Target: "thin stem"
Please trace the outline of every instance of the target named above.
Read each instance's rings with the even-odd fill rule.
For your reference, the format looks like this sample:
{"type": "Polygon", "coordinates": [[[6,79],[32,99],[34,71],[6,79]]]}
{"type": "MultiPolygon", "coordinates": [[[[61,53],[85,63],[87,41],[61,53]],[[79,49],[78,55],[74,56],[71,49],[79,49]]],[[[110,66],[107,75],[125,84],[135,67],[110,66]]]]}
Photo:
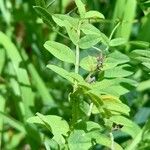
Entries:
{"type": "Polygon", "coordinates": [[[61,33],[54,27],[53,26],[52,30],[61,36],[67,39],[68,40],[70,40],[69,37],[61,33]]]}
{"type": "Polygon", "coordinates": [[[91,103],[90,106],[87,116],[90,117],[91,115],[92,110],[93,106],[93,103],[91,103]]]}
{"type": "MultiPolygon", "coordinates": [[[[76,98],[72,98],[72,102],[71,100],[72,104],[72,121],[73,127],[78,120],[79,114],[79,101],[78,97],[74,97],[76,98]]],[[[76,52],[75,67],[75,73],[79,74],[77,73],[79,73],[79,68],[80,54],[79,44],[78,44],[80,37],[80,28],[81,22],[79,22],[77,30],[78,38],[78,40],[76,46],[76,52]]],[[[77,91],[78,85],[76,80],[75,79],[73,89],[73,93],[75,93],[77,91]]]]}
{"type": "Polygon", "coordinates": [[[114,139],[113,134],[114,133],[110,132],[111,144],[111,150],[115,150],[114,147],[114,139]]]}
{"type": "Polygon", "coordinates": [[[119,26],[121,22],[118,22],[117,24],[112,31],[109,37],[109,40],[111,40],[115,32],[119,26]]]}
{"type": "Polygon", "coordinates": [[[136,148],[138,144],[141,140],[142,138],[143,130],[141,130],[136,136],[130,144],[126,149],[127,150],[131,150],[136,149],[136,148]]]}
{"type": "MultiPolygon", "coordinates": [[[[121,22],[118,22],[117,24],[112,31],[109,37],[109,42],[110,42],[115,32],[119,26],[121,22]]],[[[108,45],[105,50],[107,52],[108,52],[109,46],[110,45],[108,45]]]]}
{"type": "Polygon", "coordinates": [[[56,0],[54,0],[50,2],[47,6],[48,9],[56,0]]]}
{"type": "Polygon", "coordinates": [[[79,71],[79,67],[80,55],[80,51],[78,42],[79,42],[80,36],[80,30],[81,22],[79,22],[77,30],[78,37],[78,41],[76,46],[76,56],[75,69],[75,73],[78,73],[79,71]]]}
{"type": "Polygon", "coordinates": [[[76,47],[76,56],[75,69],[75,73],[78,73],[79,71],[79,57],[80,53],[79,46],[78,44],[76,47]]]}
{"type": "Polygon", "coordinates": [[[92,48],[100,52],[102,52],[102,50],[94,46],[92,46],[92,48]]]}
{"type": "Polygon", "coordinates": [[[75,8],[71,10],[71,11],[66,14],[69,15],[73,12],[76,11],[77,7],[75,7],[75,8]]]}
{"type": "MultiPolygon", "coordinates": [[[[79,74],[77,73],[79,73],[79,69],[80,57],[80,51],[78,41],[79,43],[80,35],[80,31],[81,21],[79,21],[78,28],[77,27],[78,40],[76,46],[76,54],[75,67],[75,73],[79,74]]],[[[74,91],[76,91],[77,87],[77,83],[75,80],[74,91]]]]}

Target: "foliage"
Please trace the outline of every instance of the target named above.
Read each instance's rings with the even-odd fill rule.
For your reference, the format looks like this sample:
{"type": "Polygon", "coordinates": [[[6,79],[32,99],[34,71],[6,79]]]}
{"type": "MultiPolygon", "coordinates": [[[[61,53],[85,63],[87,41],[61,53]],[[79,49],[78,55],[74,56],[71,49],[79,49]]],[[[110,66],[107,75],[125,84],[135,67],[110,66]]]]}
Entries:
{"type": "Polygon", "coordinates": [[[150,95],[149,91],[150,87],[150,40],[149,36],[150,12],[150,4],[149,0],[128,0],[104,1],[76,0],[72,1],[66,0],[55,0],[15,1],[9,1],[1,0],[0,5],[0,53],[0,125],[0,148],[5,150],[10,149],[44,149],[48,150],[52,149],[85,150],[89,149],[134,150],[134,149],[145,150],[150,148],[150,95]]]}

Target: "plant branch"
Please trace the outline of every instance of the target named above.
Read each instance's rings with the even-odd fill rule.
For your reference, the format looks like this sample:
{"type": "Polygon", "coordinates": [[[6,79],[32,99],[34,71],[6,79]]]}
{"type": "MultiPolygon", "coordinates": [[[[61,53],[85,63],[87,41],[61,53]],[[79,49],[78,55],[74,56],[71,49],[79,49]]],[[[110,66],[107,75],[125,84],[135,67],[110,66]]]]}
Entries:
{"type": "MultiPolygon", "coordinates": [[[[78,97],[72,98],[72,102],[71,100],[72,106],[72,125],[74,126],[78,119],[79,115],[79,104],[78,97]]],[[[79,69],[80,55],[80,51],[79,46],[78,42],[79,44],[80,34],[80,27],[81,23],[80,20],[77,28],[78,40],[76,46],[76,51],[75,66],[75,73],[79,74],[77,73],[79,73],[79,69]]],[[[76,92],[78,87],[77,82],[75,79],[73,89],[73,93],[71,93],[76,95],[73,96],[77,95],[75,93],[76,92]]]]}
{"type": "MultiPolygon", "coordinates": [[[[117,24],[112,31],[109,37],[109,42],[110,42],[115,32],[119,26],[121,22],[118,22],[117,24]]],[[[110,45],[108,45],[105,50],[107,52],[108,52],[109,46],[110,45]]]]}
{"type": "MultiPolygon", "coordinates": [[[[79,44],[80,34],[80,30],[81,22],[80,20],[77,28],[78,40],[76,46],[76,53],[75,66],[75,73],[79,74],[77,73],[79,73],[79,69],[80,57],[80,51],[79,46],[78,42],[79,44]]],[[[75,80],[74,91],[77,89],[77,83],[75,80]]]]}
{"type": "Polygon", "coordinates": [[[79,46],[78,42],[79,44],[80,34],[80,30],[81,22],[79,22],[77,30],[78,37],[78,41],[76,47],[76,56],[75,69],[75,73],[78,73],[79,71],[79,63],[80,59],[79,61],[80,57],[80,51],[79,46]]]}
{"type": "Polygon", "coordinates": [[[112,31],[109,37],[109,40],[111,40],[115,32],[119,26],[121,22],[118,22],[117,24],[112,31]]]}
{"type": "Polygon", "coordinates": [[[67,38],[65,39],[70,40],[69,37],[61,33],[54,27],[52,27],[52,30],[64,38],[67,38]]]}
{"type": "Polygon", "coordinates": [[[110,132],[111,144],[111,150],[115,150],[114,147],[114,139],[113,134],[114,133],[110,132]]]}

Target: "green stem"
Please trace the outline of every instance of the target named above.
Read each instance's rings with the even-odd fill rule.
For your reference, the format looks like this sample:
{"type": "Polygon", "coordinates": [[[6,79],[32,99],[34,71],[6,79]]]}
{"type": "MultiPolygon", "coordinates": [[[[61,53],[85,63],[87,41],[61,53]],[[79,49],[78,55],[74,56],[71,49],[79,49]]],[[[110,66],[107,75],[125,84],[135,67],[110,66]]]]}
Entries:
{"type": "MultiPolygon", "coordinates": [[[[72,102],[72,125],[74,126],[76,123],[79,117],[79,97],[74,93],[77,91],[78,87],[77,81],[74,81],[73,92],[72,94],[74,94],[72,98],[71,104],[72,102]]],[[[81,22],[79,22],[77,30],[78,38],[77,44],[76,47],[76,52],[75,67],[75,73],[77,73],[78,75],[79,71],[80,56],[80,51],[78,41],[79,43],[80,35],[80,28],[81,22]]]]}
{"type": "Polygon", "coordinates": [[[114,139],[113,134],[114,133],[110,132],[111,144],[111,150],[115,150],[114,147],[114,139]]]}
{"type": "Polygon", "coordinates": [[[79,46],[78,44],[76,47],[76,56],[75,69],[75,73],[78,73],[79,71],[79,57],[80,53],[79,46]]]}
{"type": "Polygon", "coordinates": [[[52,30],[64,38],[67,38],[65,39],[70,40],[68,36],[65,35],[60,32],[54,27],[52,27],[52,30]]]}
{"type": "MultiPolygon", "coordinates": [[[[79,74],[77,73],[79,73],[79,69],[80,57],[80,51],[78,41],[79,43],[80,35],[80,30],[81,22],[79,22],[77,30],[78,38],[78,39],[76,47],[76,54],[75,67],[75,73],[79,74]]],[[[74,91],[77,89],[77,83],[75,80],[74,91]]]]}
{"type": "Polygon", "coordinates": [[[112,31],[109,37],[109,40],[111,40],[115,32],[119,26],[121,22],[118,22],[117,24],[112,31]]]}
{"type": "MultiPolygon", "coordinates": [[[[118,22],[117,24],[112,31],[109,37],[109,42],[110,42],[115,32],[119,26],[121,22],[118,22]]],[[[108,45],[105,50],[107,52],[108,52],[109,46],[110,45],[108,45]]]]}
{"type": "Polygon", "coordinates": [[[141,130],[133,140],[131,143],[125,150],[132,150],[136,149],[137,145],[138,145],[142,138],[143,130],[141,130]]]}

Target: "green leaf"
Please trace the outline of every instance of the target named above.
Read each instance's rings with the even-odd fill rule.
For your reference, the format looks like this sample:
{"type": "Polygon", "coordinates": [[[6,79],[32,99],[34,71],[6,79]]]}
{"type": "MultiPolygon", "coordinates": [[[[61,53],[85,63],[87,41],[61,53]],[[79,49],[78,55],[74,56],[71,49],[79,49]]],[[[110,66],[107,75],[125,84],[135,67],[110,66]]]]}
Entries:
{"type": "Polygon", "coordinates": [[[88,23],[84,23],[81,25],[81,29],[84,34],[89,35],[87,34],[92,35],[96,35],[98,37],[99,36],[101,42],[106,45],[109,45],[109,41],[108,37],[99,30],[94,26],[88,23]]]}
{"type": "MultiPolygon", "coordinates": [[[[97,131],[93,132],[95,131],[87,133],[87,136],[92,137],[90,138],[95,139],[98,144],[105,146],[109,148],[111,148],[112,144],[112,142],[109,136],[108,138],[106,135],[100,133],[100,132],[97,131]]],[[[117,150],[123,150],[121,146],[115,142],[114,143],[114,149],[117,150]]]]}
{"type": "Polygon", "coordinates": [[[71,73],[65,70],[64,69],[54,65],[49,65],[51,64],[47,65],[47,68],[51,69],[53,71],[58,74],[62,77],[66,79],[72,83],[74,83],[75,80],[79,82],[83,82],[84,80],[80,75],[72,72],[71,73]]]}
{"type": "MultiPolygon", "coordinates": [[[[112,53],[108,55],[108,59],[111,58],[112,61],[110,61],[111,64],[113,60],[117,65],[129,62],[130,60],[128,56],[116,50],[116,51],[115,51],[112,53]]],[[[109,62],[109,61],[108,62],[109,62]]]]}
{"type": "Polygon", "coordinates": [[[142,64],[149,69],[150,69],[150,63],[146,62],[143,62],[142,64]]]}
{"type": "Polygon", "coordinates": [[[81,25],[81,29],[84,34],[98,34],[99,35],[101,33],[99,29],[98,29],[93,25],[88,23],[84,23],[82,24],[81,25]]]}
{"type": "Polygon", "coordinates": [[[91,143],[91,139],[85,135],[87,134],[82,130],[76,130],[70,134],[68,141],[68,145],[70,150],[75,150],[79,149],[81,150],[85,150],[89,149],[92,145],[91,143]]]}
{"type": "Polygon", "coordinates": [[[109,100],[102,101],[104,102],[104,106],[103,107],[107,109],[111,112],[114,113],[112,112],[118,113],[129,116],[130,108],[126,105],[121,102],[122,101],[118,102],[113,101],[113,99],[111,100],[107,101],[109,100]]]}
{"type": "Polygon", "coordinates": [[[139,49],[135,49],[137,50],[133,50],[130,54],[131,58],[138,60],[140,63],[141,61],[143,65],[150,69],[150,49],[145,50],[139,49]]]}
{"type": "Polygon", "coordinates": [[[98,130],[102,130],[102,128],[98,123],[91,121],[87,121],[86,124],[86,129],[87,131],[98,130]]]}
{"type": "Polygon", "coordinates": [[[101,37],[99,35],[93,34],[88,34],[86,35],[79,40],[79,47],[83,49],[87,49],[90,48],[95,45],[99,42],[101,41],[101,37]]]}
{"type": "Polygon", "coordinates": [[[123,45],[127,43],[127,40],[123,38],[114,38],[116,39],[112,39],[109,44],[112,48],[113,47],[123,45]]]}
{"type": "Polygon", "coordinates": [[[77,29],[76,29],[70,25],[71,24],[67,22],[69,21],[65,21],[65,26],[70,39],[74,44],[75,45],[77,45],[79,40],[79,36],[77,32],[77,29]]]}
{"type": "Polygon", "coordinates": [[[60,43],[52,41],[47,41],[46,43],[45,41],[44,47],[52,54],[57,58],[63,61],[70,63],[75,63],[75,55],[73,51],[68,47],[60,43]]]}
{"type": "Polygon", "coordinates": [[[91,71],[95,71],[97,67],[97,61],[96,57],[88,56],[86,57],[84,57],[80,62],[80,66],[84,69],[91,72],[91,71]]]}
{"type": "Polygon", "coordinates": [[[100,104],[102,107],[103,103],[103,102],[101,98],[100,97],[100,93],[94,91],[94,90],[90,90],[85,93],[86,94],[91,98],[91,99],[96,106],[98,106],[98,109],[100,104]]]}
{"type": "Polygon", "coordinates": [[[75,0],[75,2],[78,8],[79,13],[81,17],[82,18],[83,18],[85,13],[86,13],[85,5],[83,4],[82,0],[75,0]]]}
{"type": "MultiPolygon", "coordinates": [[[[69,149],[72,150],[78,150],[76,149],[82,150],[86,150],[91,148],[92,147],[92,143],[91,141],[92,139],[96,141],[96,143],[100,144],[101,145],[105,146],[109,148],[111,148],[111,141],[109,137],[105,136],[105,135],[98,132],[99,131],[94,131],[86,133],[85,131],[81,130],[74,130],[70,135],[68,141],[69,149]]],[[[114,142],[114,144],[115,150],[122,150],[121,146],[114,142]]]]}
{"type": "Polygon", "coordinates": [[[136,87],[138,85],[137,82],[131,79],[123,78],[118,78],[114,79],[105,79],[99,82],[95,82],[97,83],[91,85],[92,89],[97,89],[101,90],[109,87],[114,86],[120,85],[120,83],[124,83],[129,84],[136,87]]]}
{"type": "Polygon", "coordinates": [[[129,41],[130,44],[144,48],[149,48],[150,47],[150,43],[145,41],[129,41]]]}
{"type": "Polygon", "coordinates": [[[95,19],[104,19],[105,18],[104,15],[97,11],[89,11],[85,13],[84,18],[88,19],[92,18],[95,19]]]}
{"type": "Polygon", "coordinates": [[[37,116],[31,117],[27,119],[27,122],[30,123],[34,123],[44,125],[54,134],[52,135],[63,135],[67,136],[67,132],[69,131],[69,126],[67,122],[61,117],[54,115],[43,115],[39,113],[37,113],[37,116]]]}
{"type": "Polygon", "coordinates": [[[137,86],[137,82],[133,80],[124,78],[118,78],[114,79],[105,79],[100,82],[97,82],[91,85],[91,88],[90,88],[92,92],[95,92],[101,94],[108,94],[116,96],[120,96],[124,94],[129,92],[129,90],[128,90],[121,85],[119,84],[124,83],[137,87],[135,86],[137,86]]]}
{"type": "Polygon", "coordinates": [[[123,69],[130,66],[128,65],[120,65],[122,66],[117,66],[111,69],[106,70],[104,74],[104,76],[109,78],[120,77],[125,77],[129,76],[133,74],[133,72],[123,69]]]}
{"type": "MultiPolygon", "coordinates": [[[[127,146],[126,150],[133,150],[133,149],[137,149],[140,144],[141,141],[144,141],[144,136],[145,136],[145,133],[148,133],[149,134],[150,133],[150,131],[149,131],[149,126],[150,126],[150,119],[146,123],[142,129],[139,133],[137,133],[137,135],[134,137],[133,141],[127,146]]],[[[147,139],[145,141],[148,141],[149,142],[149,139],[147,139]]],[[[149,138],[149,135],[148,135],[148,138],[149,138]]]]}
{"type": "Polygon", "coordinates": [[[140,82],[137,88],[138,91],[142,91],[150,89],[150,80],[148,80],[140,82]]]}
{"type": "Polygon", "coordinates": [[[79,19],[71,17],[67,15],[57,14],[56,14],[52,16],[53,19],[56,23],[57,24],[62,27],[65,27],[69,36],[71,41],[76,45],[79,39],[79,37],[77,31],[78,26],[79,22],[79,19]]]}
{"type": "Polygon", "coordinates": [[[122,95],[123,95],[129,92],[130,91],[126,88],[120,85],[114,85],[116,86],[112,86],[101,90],[101,94],[109,94],[119,97],[122,95]]]}
{"type": "Polygon", "coordinates": [[[51,26],[55,26],[55,22],[53,21],[52,16],[45,8],[39,6],[35,6],[33,7],[37,13],[47,24],[51,26]]]}
{"type": "Polygon", "coordinates": [[[72,72],[70,72],[68,76],[72,78],[77,81],[82,83],[85,82],[83,78],[83,77],[76,73],[72,72]]]}
{"type": "Polygon", "coordinates": [[[138,56],[142,56],[150,58],[150,49],[144,50],[136,49],[138,50],[133,50],[131,53],[131,55],[138,56]]]}
{"type": "MultiPolygon", "coordinates": [[[[62,19],[60,14],[56,14],[52,15],[52,18],[57,25],[61,27],[64,27],[65,25],[64,20],[62,19]]],[[[64,15],[63,14],[63,16],[64,16],[64,15]]]]}
{"type": "Polygon", "coordinates": [[[143,2],[144,6],[149,8],[150,6],[150,0],[146,0],[148,1],[143,2]]]}
{"type": "MultiPolygon", "coordinates": [[[[89,90],[87,93],[91,95],[91,99],[95,101],[92,102],[96,105],[97,108],[98,110],[99,108],[97,106],[98,106],[97,103],[99,103],[104,110],[104,108],[106,109],[112,113],[112,114],[117,113],[123,114],[125,115],[129,115],[130,108],[126,105],[122,103],[119,99],[111,95],[110,95],[112,91],[111,91],[109,95],[105,95],[101,96],[101,94],[103,90],[99,91],[101,90],[94,89],[93,90],[89,90]],[[93,99],[94,97],[95,99],[95,100],[93,99]]],[[[107,87],[106,91],[108,89],[107,87]]]]}
{"type": "Polygon", "coordinates": [[[137,61],[149,64],[150,63],[150,59],[146,57],[138,56],[136,57],[135,55],[134,59],[139,60],[137,61]]]}
{"type": "Polygon", "coordinates": [[[127,55],[123,54],[120,52],[116,50],[117,51],[115,51],[107,56],[108,57],[104,59],[103,67],[102,70],[105,70],[113,68],[118,65],[121,64],[122,64],[126,63],[130,61],[129,57],[127,55]]]}
{"type": "Polygon", "coordinates": [[[68,15],[59,14],[56,14],[52,15],[52,17],[56,24],[60,26],[60,27],[64,27],[69,26],[75,29],[77,29],[79,21],[79,19],[78,18],[74,18],[68,15]],[[66,23],[67,21],[67,25],[66,23]]]}
{"type": "Polygon", "coordinates": [[[135,137],[141,130],[139,126],[130,120],[122,116],[112,116],[110,119],[111,121],[117,124],[119,124],[123,125],[123,128],[121,128],[121,132],[122,131],[132,136],[132,138],[136,138],[135,137]]]}

